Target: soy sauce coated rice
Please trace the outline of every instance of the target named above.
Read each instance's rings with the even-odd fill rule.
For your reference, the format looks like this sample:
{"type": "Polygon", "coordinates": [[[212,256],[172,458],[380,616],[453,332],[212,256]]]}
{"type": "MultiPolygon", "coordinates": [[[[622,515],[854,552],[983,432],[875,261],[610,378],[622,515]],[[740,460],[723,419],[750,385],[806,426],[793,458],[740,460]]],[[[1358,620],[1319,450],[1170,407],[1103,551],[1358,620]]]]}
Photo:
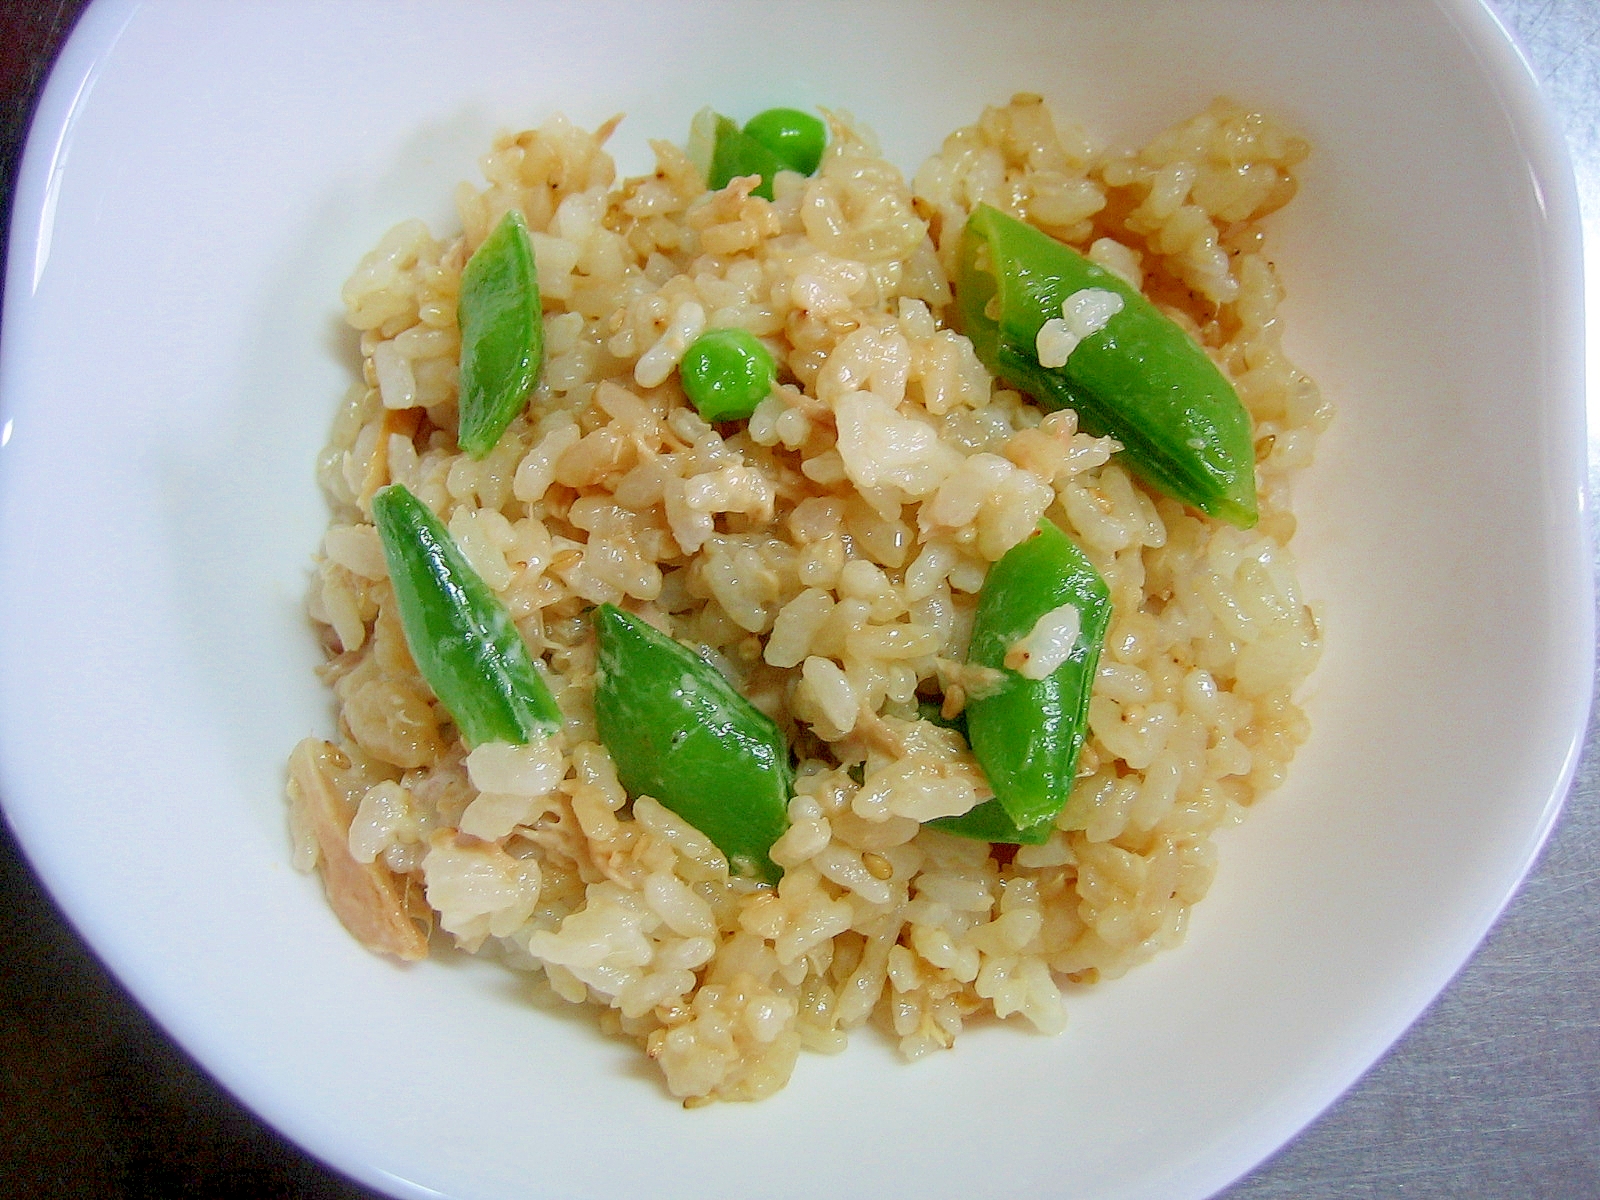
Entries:
{"type": "Polygon", "coordinates": [[[680,149],[659,143],[654,174],[617,183],[605,140],[560,118],[497,141],[482,163],[488,186],[458,190],[462,233],[438,239],[418,220],[397,225],[360,264],[342,294],[364,358],[318,467],[333,508],[308,601],[340,712],[335,741],[305,740],[290,761],[296,865],[320,868],[335,910],[368,946],[406,958],[458,951],[493,955],[641,1046],[683,1103],[762,1098],[785,1084],[802,1049],[841,1051],[850,1030],[874,1023],[911,1059],[950,1045],[967,1020],[1015,1016],[1049,1034],[1066,1024],[1065,990],[1115,976],[1179,941],[1216,868],[1212,834],[1281,782],[1308,725],[1293,696],[1319,656],[1319,626],[1295,579],[1289,488],[1330,415],[1315,386],[1286,359],[1263,219],[1290,199],[1306,145],[1269,118],[1221,100],[1136,151],[1102,150],[1022,94],[952,134],[908,184],[850,116],[830,113],[831,143],[816,177],[779,176],[771,203],[739,183],[709,194],[680,149]],[[1254,419],[1262,520],[1248,533],[1205,519],[1144,487],[1112,458],[1116,446],[994,384],[948,321],[956,243],[968,210],[983,200],[1033,223],[1138,285],[1221,363],[1254,419]],[[1047,515],[1077,541],[1110,585],[1114,607],[1076,787],[1045,845],[993,849],[919,824],[973,806],[988,791],[960,737],[916,718],[919,697],[955,706],[980,680],[963,662],[976,595],[988,566],[1047,515]],[[710,841],[650,798],[626,797],[593,727],[594,642],[587,610],[617,603],[699,649],[784,729],[799,758],[789,829],[772,851],[785,873],[776,890],[736,879],[710,841]],[[398,480],[435,509],[546,664],[567,725],[548,745],[466,749],[410,661],[367,505],[373,492],[398,480]],[[466,257],[511,206],[528,219],[545,303],[547,362],[535,401],[481,462],[456,451],[457,286],[466,257]],[[675,365],[702,329],[748,328],[775,353],[783,383],[745,423],[710,426],[685,404],[675,365]]]}

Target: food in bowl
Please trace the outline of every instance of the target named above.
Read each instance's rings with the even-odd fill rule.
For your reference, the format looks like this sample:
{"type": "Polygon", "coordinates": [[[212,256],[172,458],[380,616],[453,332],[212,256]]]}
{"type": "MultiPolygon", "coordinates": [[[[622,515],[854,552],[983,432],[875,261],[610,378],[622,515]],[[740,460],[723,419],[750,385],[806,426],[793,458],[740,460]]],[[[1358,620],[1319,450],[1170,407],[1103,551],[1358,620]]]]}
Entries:
{"type": "Polygon", "coordinates": [[[1222,100],[1136,151],[1099,149],[1026,94],[954,132],[908,183],[854,119],[834,112],[821,135],[791,114],[698,118],[687,148],[657,143],[655,173],[619,182],[604,146],[616,122],[589,133],[560,117],[497,141],[483,163],[488,186],[458,191],[462,233],[438,239],[418,220],[396,226],[360,264],[342,294],[363,358],[318,469],[334,510],[308,600],[340,711],[336,739],[306,738],[289,759],[295,862],[320,869],[334,911],[374,951],[419,960],[436,945],[495,957],[642,1046],[683,1103],[766,1097],[787,1082],[801,1050],[840,1051],[849,1031],[875,1021],[911,1059],[951,1045],[967,1020],[1016,1017],[1052,1034],[1067,1020],[1063,989],[1116,976],[1179,940],[1215,869],[1211,834],[1280,782],[1309,728],[1293,697],[1319,655],[1319,625],[1295,578],[1290,487],[1331,415],[1313,383],[1286,358],[1264,219],[1290,199],[1307,146],[1270,118],[1222,100]]]}

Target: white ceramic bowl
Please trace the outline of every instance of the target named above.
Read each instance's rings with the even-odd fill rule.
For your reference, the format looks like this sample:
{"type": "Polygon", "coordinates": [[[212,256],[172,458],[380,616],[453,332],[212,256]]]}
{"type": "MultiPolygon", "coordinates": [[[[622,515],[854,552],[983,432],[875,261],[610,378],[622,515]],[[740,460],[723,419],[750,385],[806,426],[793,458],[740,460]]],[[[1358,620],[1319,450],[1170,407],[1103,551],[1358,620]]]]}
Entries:
{"type": "Polygon", "coordinates": [[[1581,511],[1583,436],[1578,225],[1569,171],[1523,67],[1489,16],[1467,0],[1261,4],[1251,0],[885,3],[267,3],[102,0],[90,10],[49,82],[23,165],[11,245],[0,375],[0,719],[5,811],[43,879],[97,951],[166,1028],[231,1090],[294,1140],[364,1182],[407,1197],[700,1196],[735,1188],[782,1196],[1201,1198],[1250,1168],[1330,1102],[1398,1035],[1463,962],[1526,870],[1564,795],[1589,698],[1591,584],[1581,511]],[[647,166],[647,138],[680,138],[701,104],[745,112],[779,102],[844,106],[869,123],[908,171],[979,107],[1033,89],[1105,140],[1138,141],[1223,93],[1282,114],[1315,143],[1300,199],[1274,223],[1292,350],[1339,408],[1301,497],[1303,574],[1327,616],[1327,653],[1308,694],[1314,732],[1285,787],[1223,841],[1221,873],[1182,950],[1072,1001],[1069,1032],[1049,1041],[1008,1027],[972,1031],[953,1052],[909,1067],[869,1033],[836,1058],[805,1056],[789,1089],[765,1103],[686,1112],[665,1099],[629,1047],[601,1038],[584,1015],[529,1009],[497,968],[439,960],[405,971],[360,950],[331,917],[316,881],[289,869],[281,792],[286,750],[331,721],[298,605],[324,514],[310,468],[347,373],[337,294],[345,273],[385,228],[411,214],[447,228],[453,191],[498,128],[536,123],[558,108],[583,124],[629,113],[613,144],[627,170],[647,166]]]}

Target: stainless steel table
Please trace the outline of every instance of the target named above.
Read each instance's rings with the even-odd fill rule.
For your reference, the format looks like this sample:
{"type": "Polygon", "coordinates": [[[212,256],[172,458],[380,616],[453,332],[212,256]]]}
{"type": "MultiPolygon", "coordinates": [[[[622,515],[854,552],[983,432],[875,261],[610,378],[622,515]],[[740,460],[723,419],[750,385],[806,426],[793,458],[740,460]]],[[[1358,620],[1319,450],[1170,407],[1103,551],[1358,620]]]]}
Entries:
{"type": "MultiPolygon", "coordinates": [[[[1227,1200],[1600,1200],[1600,721],[1591,723],[1575,789],[1540,860],[1486,943],[1433,1007],[1354,1089],[1278,1155],[1222,1194],[1227,1200]]],[[[0,1194],[15,1197],[303,1197],[354,1200],[372,1195],[313,1163],[241,1109],[168,1041],[96,963],[38,888],[4,826],[0,825],[0,1044],[0,1194]]],[[[1589,272],[1591,359],[1600,359],[1600,2],[1594,0],[1494,0],[1494,6],[1523,46],[1558,112],[1572,146],[1583,207],[1589,272]]],[[[12,166],[33,94],[84,0],[0,3],[0,153],[12,166]]],[[[1600,368],[1590,388],[1591,423],[1600,429],[1600,368]]],[[[1590,435],[1590,482],[1600,482],[1600,441],[1590,435]]]]}

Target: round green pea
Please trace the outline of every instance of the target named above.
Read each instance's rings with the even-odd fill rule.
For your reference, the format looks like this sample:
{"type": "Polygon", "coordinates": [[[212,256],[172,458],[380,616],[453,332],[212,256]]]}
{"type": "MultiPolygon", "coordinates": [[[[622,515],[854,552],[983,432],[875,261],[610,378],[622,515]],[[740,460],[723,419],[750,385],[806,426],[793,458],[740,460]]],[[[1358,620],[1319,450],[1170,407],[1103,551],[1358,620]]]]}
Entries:
{"type": "Polygon", "coordinates": [[[815,116],[797,109],[780,107],[763,111],[750,119],[742,129],[745,134],[765,146],[787,167],[803,175],[811,175],[819,164],[826,142],[826,130],[822,121],[815,116]]]}
{"type": "Polygon", "coordinates": [[[680,363],[680,378],[687,397],[701,416],[712,422],[746,419],[771,390],[776,378],[776,366],[771,354],[755,336],[742,328],[722,328],[705,332],[689,346],[680,363]]]}

